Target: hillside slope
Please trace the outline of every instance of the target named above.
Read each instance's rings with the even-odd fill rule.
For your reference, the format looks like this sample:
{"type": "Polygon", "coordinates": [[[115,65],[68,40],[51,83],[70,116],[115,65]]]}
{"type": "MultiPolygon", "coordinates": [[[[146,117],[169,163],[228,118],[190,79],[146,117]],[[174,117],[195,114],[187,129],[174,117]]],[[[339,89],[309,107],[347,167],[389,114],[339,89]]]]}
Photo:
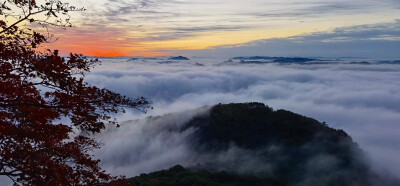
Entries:
{"type": "Polygon", "coordinates": [[[370,167],[362,151],[346,132],[328,127],[325,123],[285,110],[275,110],[261,103],[245,103],[241,104],[221,104],[213,106],[207,114],[198,115],[185,124],[178,130],[182,131],[196,129],[189,141],[191,150],[202,157],[202,161],[196,164],[185,168],[178,166],[163,171],[146,174],[130,179],[132,185],[264,185],[286,185],[355,186],[398,185],[396,180],[375,173],[370,167]]]}

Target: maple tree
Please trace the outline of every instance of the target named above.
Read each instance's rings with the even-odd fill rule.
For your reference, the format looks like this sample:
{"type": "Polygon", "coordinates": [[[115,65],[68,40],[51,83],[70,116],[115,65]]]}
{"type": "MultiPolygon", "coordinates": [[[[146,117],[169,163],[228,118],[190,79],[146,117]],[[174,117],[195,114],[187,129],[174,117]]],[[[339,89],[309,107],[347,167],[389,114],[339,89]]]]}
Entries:
{"type": "Polygon", "coordinates": [[[110,115],[114,113],[123,112],[125,107],[135,108],[144,111],[148,108],[149,102],[143,97],[132,99],[106,89],[102,89],[91,85],[84,81],[85,74],[99,61],[95,59],[88,59],[80,55],[72,53],[65,57],[61,56],[57,50],[37,51],[36,49],[40,44],[48,42],[52,37],[32,29],[32,24],[45,26],[52,25],[62,27],[70,26],[68,12],[82,10],[59,0],[5,0],[0,3],[0,132],[0,176],[8,176],[15,184],[34,185],[91,185],[102,182],[108,182],[115,179],[99,167],[99,161],[90,155],[90,151],[99,146],[92,134],[101,132],[107,124],[118,125],[117,121],[110,115]]]}

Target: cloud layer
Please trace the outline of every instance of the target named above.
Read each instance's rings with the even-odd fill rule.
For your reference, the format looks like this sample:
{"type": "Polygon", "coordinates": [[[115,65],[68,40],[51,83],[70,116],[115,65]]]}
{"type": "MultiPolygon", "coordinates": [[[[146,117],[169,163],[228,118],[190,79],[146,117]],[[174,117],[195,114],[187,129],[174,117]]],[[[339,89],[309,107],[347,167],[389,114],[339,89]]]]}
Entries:
{"type": "MultiPolygon", "coordinates": [[[[133,118],[143,118],[147,116],[155,116],[173,112],[184,112],[176,116],[170,116],[167,122],[171,121],[178,125],[188,119],[194,113],[184,113],[188,110],[219,103],[244,102],[256,101],[265,103],[277,109],[285,109],[324,121],[330,126],[343,129],[351,135],[369,155],[377,169],[388,170],[394,174],[399,172],[400,163],[397,158],[400,154],[398,141],[400,129],[398,125],[400,118],[400,86],[399,82],[400,74],[400,65],[380,64],[363,65],[357,64],[319,64],[308,65],[292,64],[288,65],[278,64],[244,64],[228,62],[222,63],[227,59],[211,58],[194,58],[189,61],[178,61],[160,64],[161,60],[131,61],[123,59],[105,59],[103,65],[88,76],[89,81],[94,84],[106,87],[130,96],[146,96],[154,102],[154,108],[146,116],[133,111],[128,114],[120,116],[120,120],[129,120],[133,118]]],[[[99,158],[103,159],[104,165],[114,173],[132,176],[142,172],[147,172],[156,170],[176,164],[178,160],[187,161],[178,155],[185,154],[185,141],[182,135],[159,133],[153,133],[150,126],[148,129],[145,120],[138,120],[112,132],[107,132],[101,138],[106,145],[97,154],[99,158]],[[115,161],[121,161],[121,167],[116,166],[115,161]]],[[[158,127],[165,127],[160,120],[158,127]]]]}
{"type": "MultiPolygon", "coordinates": [[[[398,158],[400,154],[400,134],[400,65],[392,64],[347,64],[353,61],[338,61],[334,64],[245,64],[229,62],[224,58],[193,58],[189,61],[168,61],[169,58],[129,60],[129,58],[104,58],[102,65],[98,67],[87,76],[87,80],[94,85],[111,89],[131,97],[144,96],[153,101],[154,109],[147,114],[139,113],[134,110],[129,110],[127,114],[118,115],[119,121],[130,121],[124,123],[121,128],[109,127],[107,131],[96,137],[105,144],[102,148],[94,153],[102,162],[103,167],[111,173],[132,176],[145,172],[155,171],[172,166],[178,163],[184,165],[194,161],[188,154],[192,153],[187,149],[188,137],[193,131],[177,132],[172,129],[191,119],[194,115],[208,112],[206,107],[196,111],[189,110],[220,103],[243,102],[262,102],[276,109],[285,109],[325,122],[331,127],[343,129],[366,151],[376,169],[400,177],[400,162],[398,158]],[[162,118],[156,117],[169,113],[173,113],[162,118]]],[[[231,155],[241,156],[243,150],[233,148],[227,152],[231,155]]],[[[209,155],[216,158],[222,158],[226,155],[209,155]]]]}

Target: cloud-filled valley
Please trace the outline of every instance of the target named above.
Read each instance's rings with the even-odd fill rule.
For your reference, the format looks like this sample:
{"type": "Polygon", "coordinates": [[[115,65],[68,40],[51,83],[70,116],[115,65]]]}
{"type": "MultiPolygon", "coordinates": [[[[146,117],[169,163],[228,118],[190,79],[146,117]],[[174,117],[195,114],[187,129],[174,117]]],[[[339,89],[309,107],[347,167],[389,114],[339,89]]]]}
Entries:
{"type": "Polygon", "coordinates": [[[102,65],[97,68],[87,76],[87,80],[92,84],[107,88],[132,97],[145,96],[153,102],[154,109],[145,114],[132,111],[118,117],[120,121],[125,121],[119,129],[110,128],[98,137],[105,145],[95,153],[103,162],[104,168],[114,174],[124,174],[128,176],[134,176],[144,172],[150,172],[193,161],[187,155],[191,153],[187,148],[187,137],[194,131],[186,131],[180,134],[171,130],[162,131],[166,127],[183,124],[197,114],[192,110],[207,105],[214,105],[219,103],[262,102],[276,109],[285,109],[326,122],[330,127],[344,129],[366,152],[376,170],[388,171],[398,177],[400,162],[397,158],[400,154],[399,148],[400,96],[400,65],[372,63],[368,65],[339,62],[332,64],[282,64],[278,63],[258,64],[247,64],[224,62],[229,59],[217,58],[194,58],[189,61],[173,61],[169,63],[157,63],[168,59],[153,59],[129,61],[129,58],[105,58],[102,65]],[[160,119],[155,117],[175,112],[160,119]],[[154,118],[143,119],[149,116],[154,118]]]}
{"type": "Polygon", "coordinates": [[[18,1],[4,0],[0,6],[0,96],[0,185],[139,185],[162,185],[185,186],[189,185],[234,186],[400,186],[400,32],[400,0],[249,0],[245,1],[211,0],[196,1],[192,0],[62,0],[18,1]]]}

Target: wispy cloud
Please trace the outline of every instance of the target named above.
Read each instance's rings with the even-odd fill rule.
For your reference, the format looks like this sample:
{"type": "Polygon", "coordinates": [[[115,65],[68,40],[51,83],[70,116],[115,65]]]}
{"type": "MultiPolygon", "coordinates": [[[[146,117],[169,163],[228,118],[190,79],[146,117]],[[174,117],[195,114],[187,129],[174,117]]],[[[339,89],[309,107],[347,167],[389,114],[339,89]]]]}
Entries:
{"type": "MultiPolygon", "coordinates": [[[[150,53],[158,50],[197,49],[201,49],[218,46],[244,43],[256,40],[287,37],[308,33],[324,31],[337,27],[382,23],[400,19],[399,4],[397,0],[383,0],[379,1],[371,0],[289,0],[285,1],[277,0],[252,0],[244,1],[210,0],[197,1],[185,0],[137,0],[133,1],[125,0],[101,0],[94,2],[85,1],[84,5],[89,9],[81,15],[76,17],[75,22],[80,26],[77,34],[91,33],[92,28],[100,28],[113,29],[123,33],[115,39],[115,43],[128,43],[132,41],[132,45],[137,45],[139,40],[144,49],[130,48],[131,52],[126,55],[134,55],[139,52],[145,50],[150,53]]],[[[70,32],[70,37],[79,37],[70,32]]],[[[105,33],[104,37],[111,37],[105,33]]]]}
{"type": "Polygon", "coordinates": [[[311,56],[336,57],[347,56],[373,58],[400,58],[400,54],[396,51],[400,48],[400,20],[394,22],[378,24],[353,26],[349,27],[337,28],[330,31],[313,33],[285,38],[261,40],[251,42],[238,45],[232,45],[217,47],[211,49],[195,51],[180,51],[177,53],[186,53],[192,55],[217,55],[221,56],[252,55],[292,56],[302,56],[306,57],[311,56]]]}

